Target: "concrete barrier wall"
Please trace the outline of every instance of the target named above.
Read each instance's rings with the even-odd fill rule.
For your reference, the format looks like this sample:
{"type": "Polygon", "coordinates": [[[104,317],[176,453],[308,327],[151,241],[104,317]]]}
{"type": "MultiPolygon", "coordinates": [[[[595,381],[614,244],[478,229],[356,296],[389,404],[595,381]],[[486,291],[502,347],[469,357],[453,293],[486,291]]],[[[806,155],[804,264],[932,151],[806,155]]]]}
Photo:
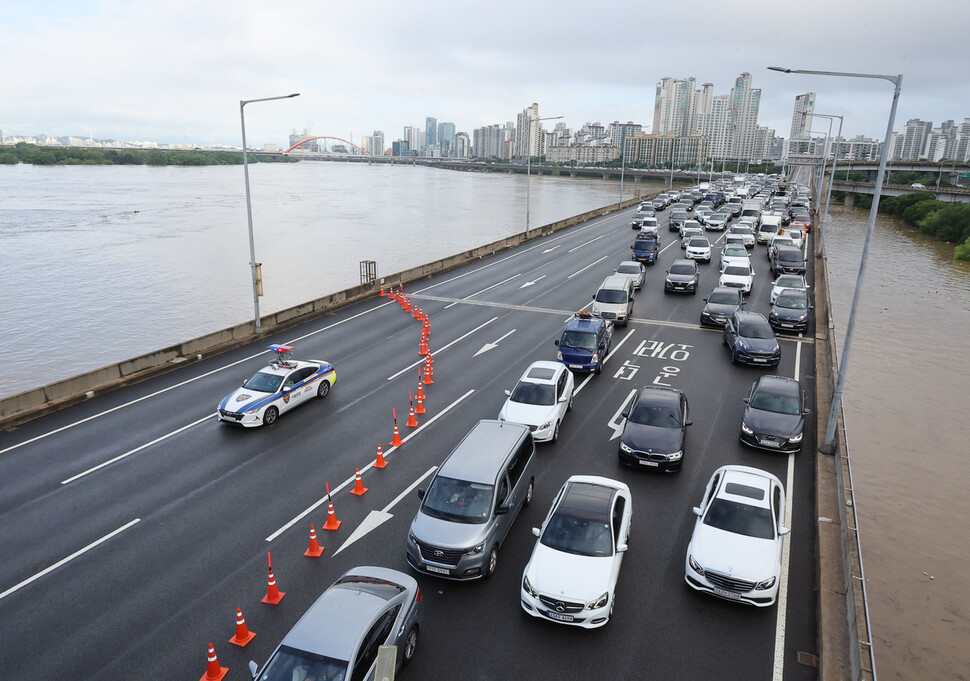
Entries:
{"type": "MultiPolygon", "coordinates": [[[[251,321],[218,331],[54,383],[0,399],[0,429],[12,427],[36,417],[81,402],[89,398],[156,375],[251,342],[260,338],[311,320],[340,308],[377,295],[378,289],[375,284],[363,284],[261,317],[262,334],[256,335],[251,321]]],[[[400,286],[444,272],[518,245],[522,243],[634,205],[642,199],[638,197],[619,204],[613,204],[532,229],[527,238],[524,232],[473,249],[383,277],[380,281],[387,286],[400,286]]]]}

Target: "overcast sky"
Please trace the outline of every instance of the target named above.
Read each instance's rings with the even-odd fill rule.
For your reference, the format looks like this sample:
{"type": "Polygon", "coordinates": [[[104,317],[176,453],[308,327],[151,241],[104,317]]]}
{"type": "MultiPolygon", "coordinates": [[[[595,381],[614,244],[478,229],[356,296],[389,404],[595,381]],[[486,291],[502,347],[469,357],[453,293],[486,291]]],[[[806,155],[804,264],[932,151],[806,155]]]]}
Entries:
{"type": "MultiPolygon", "coordinates": [[[[892,95],[889,81],[779,74],[765,69],[772,65],[800,69],[905,75],[895,129],[913,117],[939,123],[970,117],[970,0],[817,0],[808,3],[789,0],[698,0],[666,3],[607,0],[601,2],[496,0],[491,2],[370,0],[345,1],[265,0],[0,0],[0,128],[5,136],[45,134],[200,144],[240,145],[239,100],[302,93],[295,99],[247,105],[247,138],[250,145],[285,144],[292,128],[359,141],[361,137],[383,129],[387,144],[402,136],[404,125],[424,126],[426,116],[455,123],[459,132],[510,120],[535,101],[541,116],[560,116],[573,129],[587,122],[633,121],[651,129],[656,83],[666,76],[714,83],[715,94],[728,94],[737,76],[747,70],[762,93],[759,122],[788,137],[795,95],[816,91],[816,112],[845,116],[843,135],[884,138],[892,95]]],[[[818,118],[813,129],[824,134],[829,122],[818,118]]]]}

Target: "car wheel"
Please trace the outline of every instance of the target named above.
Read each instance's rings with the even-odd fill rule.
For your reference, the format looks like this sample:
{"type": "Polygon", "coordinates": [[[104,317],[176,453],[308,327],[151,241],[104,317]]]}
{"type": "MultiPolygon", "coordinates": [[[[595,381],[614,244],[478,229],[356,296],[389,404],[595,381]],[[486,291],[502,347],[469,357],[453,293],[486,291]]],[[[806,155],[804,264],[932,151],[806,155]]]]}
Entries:
{"type": "Polygon", "coordinates": [[[554,427],[554,431],[551,440],[554,443],[558,441],[560,425],[560,421],[557,420],[554,427]]]}
{"type": "Polygon", "coordinates": [[[493,546],[490,552],[484,576],[486,579],[491,577],[494,573],[497,567],[498,553],[498,548],[493,546]]]}
{"type": "Polygon", "coordinates": [[[264,413],[262,424],[266,426],[270,425],[275,422],[279,414],[278,408],[270,406],[264,413]]]}
{"type": "Polygon", "coordinates": [[[731,358],[732,363],[736,364],[738,360],[738,354],[737,349],[736,347],[732,349],[732,353],[731,358]]]}
{"type": "Polygon", "coordinates": [[[322,398],[326,397],[329,392],[330,388],[330,384],[328,380],[323,380],[318,388],[317,397],[322,398]]]}
{"type": "Polygon", "coordinates": [[[406,636],[403,648],[402,666],[409,664],[415,655],[418,638],[418,630],[417,625],[413,625],[406,636]]]}
{"type": "Polygon", "coordinates": [[[567,407],[567,411],[571,411],[573,407],[573,399],[574,399],[572,395],[570,395],[570,398],[567,407]]]}
{"type": "Polygon", "coordinates": [[[530,479],[530,482],[528,487],[526,493],[523,503],[523,507],[527,507],[531,504],[534,494],[534,479],[530,479]]]}

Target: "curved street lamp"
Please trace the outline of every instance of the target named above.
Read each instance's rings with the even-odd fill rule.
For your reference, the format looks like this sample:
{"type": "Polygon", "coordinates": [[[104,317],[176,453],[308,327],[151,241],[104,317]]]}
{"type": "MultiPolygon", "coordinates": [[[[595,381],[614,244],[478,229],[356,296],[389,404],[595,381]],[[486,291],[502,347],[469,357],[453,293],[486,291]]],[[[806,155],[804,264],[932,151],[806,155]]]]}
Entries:
{"type": "MultiPolygon", "coordinates": [[[[826,230],[829,217],[829,205],[837,164],[837,156],[843,121],[843,116],[812,113],[807,116],[816,117],[828,118],[830,122],[829,132],[831,132],[831,126],[832,120],[838,118],[839,124],[833,149],[833,161],[830,178],[827,189],[824,211],[822,219],[819,223],[816,241],[816,257],[820,259],[822,252],[823,226],[826,230]]],[[[827,159],[827,155],[823,160],[822,175],[820,182],[824,182],[825,166],[827,159]]]]}
{"type": "Polygon", "coordinates": [[[250,186],[248,168],[248,160],[244,111],[245,105],[250,103],[277,100],[297,97],[301,93],[294,93],[289,95],[246,100],[240,100],[240,111],[242,135],[243,159],[245,184],[251,266],[252,284],[254,307],[254,333],[258,334],[262,332],[259,308],[259,294],[258,271],[259,265],[256,261],[255,255],[253,225],[252,219],[250,186]]]}

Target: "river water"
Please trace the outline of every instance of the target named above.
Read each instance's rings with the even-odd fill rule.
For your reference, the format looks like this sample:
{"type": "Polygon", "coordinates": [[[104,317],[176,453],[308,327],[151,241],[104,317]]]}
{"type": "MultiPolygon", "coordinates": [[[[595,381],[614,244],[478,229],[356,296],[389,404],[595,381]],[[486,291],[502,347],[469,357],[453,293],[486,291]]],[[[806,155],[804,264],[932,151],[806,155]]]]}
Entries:
{"type": "MultiPolygon", "coordinates": [[[[931,239],[897,221],[880,217],[872,238],[847,372],[843,402],[860,524],[879,679],[970,679],[970,585],[966,579],[970,548],[964,523],[970,515],[970,420],[967,416],[970,373],[970,263],[953,262],[953,247],[931,239]]],[[[832,227],[825,237],[834,315],[841,350],[858,269],[869,211],[834,206],[832,227]]]]}
{"type": "MultiPolygon", "coordinates": [[[[969,550],[962,524],[970,514],[970,428],[965,414],[970,383],[970,266],[952,262],[952,247],[928,239],[892,220],[880,219],[873,238],[844,397],[880,678],[887,679],[970,679],[970,588],[964,576],[969,550]]],[[[0,398],[252,319],[253,314],[242,167],[39,167],[20,165],[0,168],[0,398]]],[[[525,220],[526,178],[518,175],[455,172],[412,166],[301,162],[250,166],[257,260],[263,263],[262,313],[281,310],[359,283],[359,260],[376,260],[380,277],[522,232],[525,220]]],[[[826,239],[833,303],[841,348],[868,212],[835,205],[826,239]]],[[[531,224],[535,227],[618,201],[619,182],[533,175],[531,189],[531,224]]],[[[663,185],[627,183],[624,194],[661,192],[663,185]]]]}

